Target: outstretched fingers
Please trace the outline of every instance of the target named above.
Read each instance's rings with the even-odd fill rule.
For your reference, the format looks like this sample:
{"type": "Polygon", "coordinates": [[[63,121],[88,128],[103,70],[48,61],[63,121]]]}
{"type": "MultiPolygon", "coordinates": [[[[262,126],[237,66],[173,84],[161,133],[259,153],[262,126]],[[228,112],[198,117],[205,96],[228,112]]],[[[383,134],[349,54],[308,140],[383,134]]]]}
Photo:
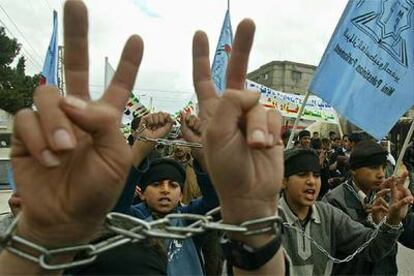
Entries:
{"type": "Polygon", "coordinates": [[[65,3],[64,10],[64,43],[65,47],[64,52],[64,61],[65,65],[64,67],[67,91],[68,95],[76,96],[83,99],[88,100],[90,99],[88,84],[89,71],[88,50],[88,26],[87,9],[83,2],[78,0],[69,0],[65,3]]]}
{"type": "Polygon", "coordinates": [[[253,42],[254,38],[255,29],[255,25],[253,21],[249,19],[244,19],[238,26],[233,44],[233,47],[228,65],[227,72],[227,88],[232,89],[242,90],[244,88],[248,64],[249,57],[253,42]]]}
{"type": "Polygon", "coordinates": [[[218,98],[215,89],[214,82],[212,81],[210,68],[209,51],[209,45],[207,35],[201,31],[197,31],[193,38],[193,80],[195,91],[197,95],[199,106],[200,104],[200,117],[207,107],[208,108],[206,103],[210,100],[218,98]]]}
{"type": "Polygon", "coordinates": [[[132,35],[128,40],[124,47],[118,67],[112,80],[110,85],[104,94],[102,100],[114,106],[117,110],[122,111],[124,108],[133,89],[135,81],[142,58],[143,54],[144,45],[142,39],[137,35],[132,35]]]}

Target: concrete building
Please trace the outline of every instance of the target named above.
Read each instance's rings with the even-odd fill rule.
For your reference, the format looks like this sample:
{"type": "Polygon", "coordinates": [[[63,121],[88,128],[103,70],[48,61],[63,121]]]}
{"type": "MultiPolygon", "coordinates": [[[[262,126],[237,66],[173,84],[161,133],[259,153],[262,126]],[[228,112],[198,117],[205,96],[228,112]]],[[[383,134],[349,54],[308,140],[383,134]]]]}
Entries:
{"type": "Polygon", "coordinates": [[[8,183],[7,178],[7,174],[9,163],[9,158],[11,142],[12,127],[13,121],[13,116],[5,111],[0,109],[0,191],[3,187],[3,185],[8,183]]]}
{"type": "Polygon", "coordinates": [[[312,65],[287,61],[272,61],[247,74],[248,79],[266,86],[275,90],[297,94],[305,94],[316,70],[316,66],[312,65]]]}
{"type": "MultiPolygon", "coordinates": [[[[301,95],[305,95],[315,72],[317,67],[313,65],[306,64],[289,61],[272,61],[247,74],[247,79],[261,84],[278,91],[301,95]]],[[[327,136],[330,130],[340,133],[338,126],[334,124],[316,124],[309,127],[313,131],[318,131],[323,136],[327,136]]],[[[284,118],[283,123],[286,128],[290,128],[294,125],[295,118],[284,118]]],[[[297,131],[306,127],[308,127],[313,123],[312,121],[300,120],[297,131]]]]}

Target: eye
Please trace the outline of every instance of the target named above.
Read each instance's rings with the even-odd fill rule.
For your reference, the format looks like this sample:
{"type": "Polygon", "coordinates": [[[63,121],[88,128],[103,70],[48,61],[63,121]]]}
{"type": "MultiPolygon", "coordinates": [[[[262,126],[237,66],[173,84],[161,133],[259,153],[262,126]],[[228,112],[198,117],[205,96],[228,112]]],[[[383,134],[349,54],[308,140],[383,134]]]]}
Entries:
{"type": "Polygon", "coordinates": [[[175,182],[171,182],[169,183],[172,188],[176,188],[180,187],[179,183],[175,182]]]}

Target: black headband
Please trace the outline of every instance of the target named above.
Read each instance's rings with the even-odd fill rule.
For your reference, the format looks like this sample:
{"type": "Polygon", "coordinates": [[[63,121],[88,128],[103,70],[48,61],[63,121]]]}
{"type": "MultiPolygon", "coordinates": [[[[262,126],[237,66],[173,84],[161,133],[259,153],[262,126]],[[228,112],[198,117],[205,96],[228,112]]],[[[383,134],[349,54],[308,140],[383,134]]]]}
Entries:
{"type": "Polygon", "coordinates": [[[290,154],[285,161],[285,169],[284,176],[287,177],[302,172],[306,172],[311,171],[316,173],[320,173],[320,169],[319,158],[313,151],[309,150],[294,150],[293,154],[290,154]]]}
{"type": "Polygon", "coordinates": [[[181,189],[183,189],[186,177],[185,171],[182,167],[177,161],[171,159],[161,158],[160,159],[156,159],[152,161],[149,168],[143,175],[140,181],[139,185],[143,192],[147,187],[147,186],[153,183],[158,182],[164,180],[170,180],[176,182],[180,185],[181,189]]]}

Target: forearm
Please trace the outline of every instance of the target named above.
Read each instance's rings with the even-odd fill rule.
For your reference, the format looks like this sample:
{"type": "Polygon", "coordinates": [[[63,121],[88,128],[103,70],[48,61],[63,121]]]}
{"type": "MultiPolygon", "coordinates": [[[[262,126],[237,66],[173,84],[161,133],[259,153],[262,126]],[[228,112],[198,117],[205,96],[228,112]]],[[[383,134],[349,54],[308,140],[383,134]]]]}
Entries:
{"type": "Polygon", "coordinates": [[[134,144],[132,150],[132,165],[136,167],[138,167],[146,157],[150,154],[156,144],[153,142],[146,142],[137,140],[134,144]]]}
{"type": "MultiPolygon", "coordinates": [[[[29,260],[14,253],[11,250],[17,250],[40,260],[43,249],[53,249],[70,246],[78,243],[79,236],[75,234],[69,235],[67,233],[62,235],[53,235],[42,233],[34,233],[33,229],[23,227],[23,219],[21,216],[17,218],[18,220],[17,229],[13,231],[17,236],[37,245],[39,248],[33,248],[20,242],[13,240],[8,241],[8,246],[0,252],[0,275],[61,275],[64,270],[47,270],[41,267],[40,263],[29,260]],[[35,237],[40,234],[46,234],[43,238],[39,236],[35,237]]],[[[57,256],[50,256],[43,260],[49,265],[57,265],[69,263],[74,259],[75,253],[71,252],[57,256]]],[[[79,241],[80,242],[86,241],[81,237],[79,241]]],[[[67,232],[72,233],[69,229],[67,232]]]]}
{"type": "Polygon", "coordinates": [[[195,160],[193,164],[194,171],[196,175],[197,181],[198,184],[202,195],[202,199],[206,208],[210,209],[213,208],[217,207],[219,204],[219,200],[217,194],[209,176],[207,172],[203,170],[203,165],[197,160],[195,160]]]}
{"type": "MultiPolygon", "coordinates": [[[[237,207],[230,207],[231,204],[226,205],[226,200],[224,200],[224,206],[222,206],[222,214],[224,223],[239,225],[240,223],[251,220],[273,216],[277,213],[277,201],[271,202],[249,202],[237,204],[237,207]]],[[[249,271],[243,270],[236,267],[233,268],[235,275],[285,275],[285,260],[282,248],[281,246],[274,256],[267,262],[257,270],[249,271]]],[[[272,232],[258,235],[248,236],[235,233],[229,234],[229,238],[233,240],[242,242],[244,244],[253,248],[260,248],[266,245],[274,239],[276,238],[276,233],[272,232]]]]}
{"type": "Polygon", "coordinates": [[[199,164],[201,169],[203,172],[207,172],[207,166],[204,153],[204,149],[197,148],[192,150],[192,156],[193,156],[196,161],[197,159],[198,164],[199,164]]]}

